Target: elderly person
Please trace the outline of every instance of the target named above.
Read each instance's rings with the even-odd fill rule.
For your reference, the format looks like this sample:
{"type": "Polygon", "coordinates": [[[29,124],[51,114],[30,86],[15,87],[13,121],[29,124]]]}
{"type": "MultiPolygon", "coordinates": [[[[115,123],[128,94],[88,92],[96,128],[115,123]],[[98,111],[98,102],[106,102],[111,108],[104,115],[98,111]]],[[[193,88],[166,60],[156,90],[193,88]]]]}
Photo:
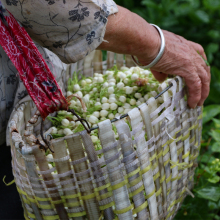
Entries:
{"type": "MultiPolygon", "coordinates": [[[[0,20],[5,7],[25,28],[33,40],[39,44],[38,48],[45,58],[50,59],[45,54],[44,47],[56,54],[64,63],[73,63],[78,61],[96,49],[112,51],[117,53],[134,55],[141,65],[148,65],[157,57],[161,47],[161,36],[157,29],[139,16],[122,7],[116,5],[113,0],[90,0],[86,1],[78,0],[1,0],[0,9],[0,20]]],[[[163,55],[156,64],[150,68],[157,80],[162,81],[167,77],[167,74],[178,75],[184,78],[188,87],[188,103],[189,107],[194,108],[198,105],[202,105],[209,94],[210,76],[210,69],[203,60],[206,56],[202,47],[198,44],[187,40],[182,37],[167,31],[163,30],[163,34],[165,38],[165,49],[163,55]]],[[[8,118],[16,102],[27,94],[25,89],[18,79],[17,75],[17,71],[3,50],[0,46],[0,118],[0,144],[5,143],[5,132],[8,118]]],[[[60,64],[61,69],[55,70],[61,74],[65,69],[65,64],[60,64]]]]}

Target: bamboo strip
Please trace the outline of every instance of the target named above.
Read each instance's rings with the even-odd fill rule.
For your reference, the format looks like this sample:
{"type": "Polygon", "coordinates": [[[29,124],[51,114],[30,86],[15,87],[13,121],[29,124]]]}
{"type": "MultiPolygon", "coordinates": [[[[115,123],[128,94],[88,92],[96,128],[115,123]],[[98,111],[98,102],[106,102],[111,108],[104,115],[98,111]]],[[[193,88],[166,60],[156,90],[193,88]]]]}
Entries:
{"type": "MultiPolygon", "coordinates": [[[[98,158],[96,153],[95,148],[91,139],[90,135],[85,131],[83,131],[82,133],[81,131],[81,136],[83,143],[84,147],[85,145],[85,150],[89,159],[90,163],[93,163],[98,161],[98,158]]],[[[101,167],[99,164],[96,166],[94,166],[91,168],[95,179],[97,179],[103,177],[103,173],[101,169],[101,167]]],[[[113,220],[114,218],[114,214],[112,209],[111,207],[104,210],[104,216],[106,220],[113,220]]],[[[106,185],[106,181],[104,180],[96,183],[97,187],[100,187],[106,185]]],[[[100,190],[99,193],[101,195],[105,194],[109,191],[106,189],[102,190],[100,190]]]]}
{"type": "MultiPolygon", "coordinates": [[[[112,186],[116,185],[121,183],[123,185],[121,187],[114,190],[113,191],[113,196],[114,198],[116,211],[125,209],[126,208],[131,206],[130,200],[129,198],[127,186],[122,183],[125,181],[122,169],[119,169],[115,170],[113,169],[121,165],[121,163],[119,159],[115,159],[114,161],[107,163],[107,166],[109,178],[112,186]]],[[[112,145],[116,142],[112,128],[112,125],[109,119],[104,121],[98,124],[99,126],[99,136],[103,149],[107,148],[112,145]]],[[[108,151],[104,152],[104,156],[105,160],[106,161],[110,159],[115,155],[118,153],[118,152],[117,144],[114,148],[108,151]]],[[[133,220],[132,210],[128,210],[127,212],[120,214],[118,214],[118,218],[121,220],[127,219],[125,220],[133,220]]]]}
{"type": "MultiPolygon", "coordinates": [[[[123,155],[124,159],[128,156],[135,152],[133,145],[132,138],[128,124],[123,120],[122,120],[115,122],[115,124],[119,135],[119,139],[123,155]]],[[[141,192],[133,196],[133,200],[134,202],[135,208],[137,208],[142,205],[145,201],[144,190],[141,191],[141,192]]],[[[144,209],[137,213],[137,219],[140,219],[145,220],[149,219],[149,214],[146,207],[144,209]]],[[[138,169],[138,165],[140,164],[136,164],[136,165],[129,167],[126,169],[126,173],[128,174],[138,169]]],[[[128,178],[129,183],[140,177],[139,171],[138,173],[128,178]]],[[[134,155],[130,160],[126,160],[124,165],[128,165],[135,161],[136,158],[135,153],[134,155]]],[[[141,180],[141,185],[138,183],[136,184],[141,186],[139,188],[143,186],[143,182],[141,180]]]]}
{"type": "MultiPolygon", "coordinates": [[[[55,207],[55,208],[60,219],[68,219],[68,216],[61,199],[59,192],[55,183],[50,183],[52,184],[45,183],[46,186],[48,190],[55,207]],[[53,190],[49,190],[51,188],[56,188],[53,190]]],[[[36,161],[39,167],[40,171],[45,171],[49,170],[49,168],[48,163],[46,159],[45,152],[39,148],[39,145],[36,145],[32,146],[32,151],[36,161]]],[[[42,174],[42,177],[44,181],[48,181],[53,180],[53,177],[51,173],[46,173],[48,174],[42,174]]]]}
{"type": "MultiPolygon", "coordinates": [[[[74,135],[65,137],[70,154],[71,161],[75,161],[85,157],[85,154],[83,146],[80,138],[80,134],[76,134],[74,135]]],[[[83,200],[84,206],[87,214],[87,218],[92,220],[94,219],[98,219],[99,217],[99,213],[98,202],[97,204],[96,198],[93,198],[89,199],[83,200]]],[[[80,183],[79,182],[87,179],[90,178],[90,174],[86,173],[76,177],[78,182],[79,188],[80,191],[82,196],[87,196],[95,192],[94,191],[93,185],[91,185],[91,180],[90,182],[80,183]]],[[[79,163],[73,165],[74,170],[76,174],[88,170],[88,166],[87,161],[79,163]]]]}
{"type": "MultiPolygon", "coordinates": [[[[52,145],[54,150],[53,157],[55,160],[55,166],[57,170],[58,174],[67,173],[65,172],[71,171],[71,167],[69,161],[61,161],[57,162],[58,160],[59,159],[67,156],[68,155],[67,153],[66,144],[64,140],[62,139],[60,140],[56,139],[52,141],[52,145]]],[[[64,190],[63,190],[64,198],[66,195],[67,199],[65,199],[67,204],[79,203],[80,202],[79,198],[72,198],[68,199],[68,196],[75,195],[78,193],[77,190],[67,190],[66,192],[65,188],[66,189],[70,188],[76,185],[74,183],[70,183],[70,184],[61,185],[61,186],[64,190]]],[[[60,177],[59,180],[62,181],[66,181],[70,180],[74,178],[73,174],[71,174],[65,177],[60,177]]],[[[80,208],[81,206],[76,205],[72,206],[73,205],[68,205],[67,207],[69,211],[72,208],[76,208],[76,210],[80,208]]],[[[83,219],[83,217],[76,217],[73,219],[79,220],[83,219]]]]}

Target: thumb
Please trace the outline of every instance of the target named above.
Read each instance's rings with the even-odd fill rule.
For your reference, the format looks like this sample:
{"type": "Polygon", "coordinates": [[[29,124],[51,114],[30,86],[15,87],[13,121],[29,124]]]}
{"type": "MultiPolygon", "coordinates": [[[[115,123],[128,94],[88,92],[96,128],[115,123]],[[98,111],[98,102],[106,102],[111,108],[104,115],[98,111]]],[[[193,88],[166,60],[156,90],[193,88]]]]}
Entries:
{"type": "Polygon", "coordinates": [[[168,76],[168,74],[163,74],[165,73],[158,72],[154,70],[151,70],[151,71],[156,79],[160,82],[163,82],[168,76]]]}

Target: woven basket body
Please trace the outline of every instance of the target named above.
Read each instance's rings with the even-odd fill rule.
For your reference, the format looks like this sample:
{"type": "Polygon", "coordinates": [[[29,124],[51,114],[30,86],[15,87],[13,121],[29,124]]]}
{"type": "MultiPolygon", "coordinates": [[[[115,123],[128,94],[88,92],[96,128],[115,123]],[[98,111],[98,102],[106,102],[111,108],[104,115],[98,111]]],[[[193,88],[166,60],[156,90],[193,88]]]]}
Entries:
{"type": "MultiPolygon", "coordinates": [[[[114,123],[119,137],[116,141],[110,120],[99,123],[99,137],[102,147],[100,151],[95,151],[90,135],[85,131],[51,141],[51,146],[54,150],[53,159],[47,159],[44,152],[36,140],[39,136],[41,119],[36,116],[32,119],[33,124],[28,122],[34,114],[36,109],[32,101],[27,98],[18,104],[10,119],[8,133],[11,147],[13,171],[15,180],[24,210],[25,219],[44,219],[48,220],[65,219],[89,219],[94,220],[103,218],[108,220],[115,219],[127,220],[132,219],[154,220],[159,219],[173,219],[183,200],[193,186],[194,172],[197,164],[196,162],[200,147],[202,122],[202,107],[192,110],[188,109],[184,99],[185,91],[182,79],[178,77],[172,81],[173,87],[162,95],[164,102],[160,106],[155,98],[150,98],[148,102],[130,111],[128,117],[131,127],[122,119],[114,123]],[[54,162],[55,168],[49,169],[48,162],[54,162]],[[172,92],[172,97],[168,97],[168,92],[172,92]],[[56,170],[57,174],[51,174],[56,170]],[[39,170],[35,169],[38,164],[39,170]]],[[[106,61],[102,61],[102,54],[99,50],[92,53],[83,60],[69,67],[70,71],[63,79],[62,85],[67,85],[67,80],[75,70],[86,76],[91,76],[96,72],[100,73],[116,64],[119,68],[124,65],[129,67],[133,66],[132,58],[108,52],[106,61]]],[[[46,122],[45,129],[50,127],[50,123],[46,122]]]]}

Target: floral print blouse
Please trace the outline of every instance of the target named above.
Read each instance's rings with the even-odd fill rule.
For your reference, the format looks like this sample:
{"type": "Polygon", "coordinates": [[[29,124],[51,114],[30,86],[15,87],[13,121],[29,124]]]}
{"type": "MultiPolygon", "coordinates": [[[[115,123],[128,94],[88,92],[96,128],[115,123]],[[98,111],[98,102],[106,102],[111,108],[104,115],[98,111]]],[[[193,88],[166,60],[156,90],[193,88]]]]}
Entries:
{"type": "MultiPolygon", "coordinates": [[[[28,0],[0,0],[0,13],[3,6],[14,15],[14,16],[23,26],[37,45],[44,58],[48,60],[49,67],[50,67],[53,73],[54,66],[56,69],[56,75],[63,74],[67,69],[65,64],[74,63],[82,59],[102,43],[104,35],[108,17],[110,15],[118,12],[117,6],[113,0],[28,0]],[[55,56],[57,55],[60,59],[60,60],[55,56]]],[[[17,71],[3,50],[0,45],[0,144],[5,143],[5,132],[8,120],[15,104],[27,94],[26,90],[22,83],[19,79],[17,71]]]]}

